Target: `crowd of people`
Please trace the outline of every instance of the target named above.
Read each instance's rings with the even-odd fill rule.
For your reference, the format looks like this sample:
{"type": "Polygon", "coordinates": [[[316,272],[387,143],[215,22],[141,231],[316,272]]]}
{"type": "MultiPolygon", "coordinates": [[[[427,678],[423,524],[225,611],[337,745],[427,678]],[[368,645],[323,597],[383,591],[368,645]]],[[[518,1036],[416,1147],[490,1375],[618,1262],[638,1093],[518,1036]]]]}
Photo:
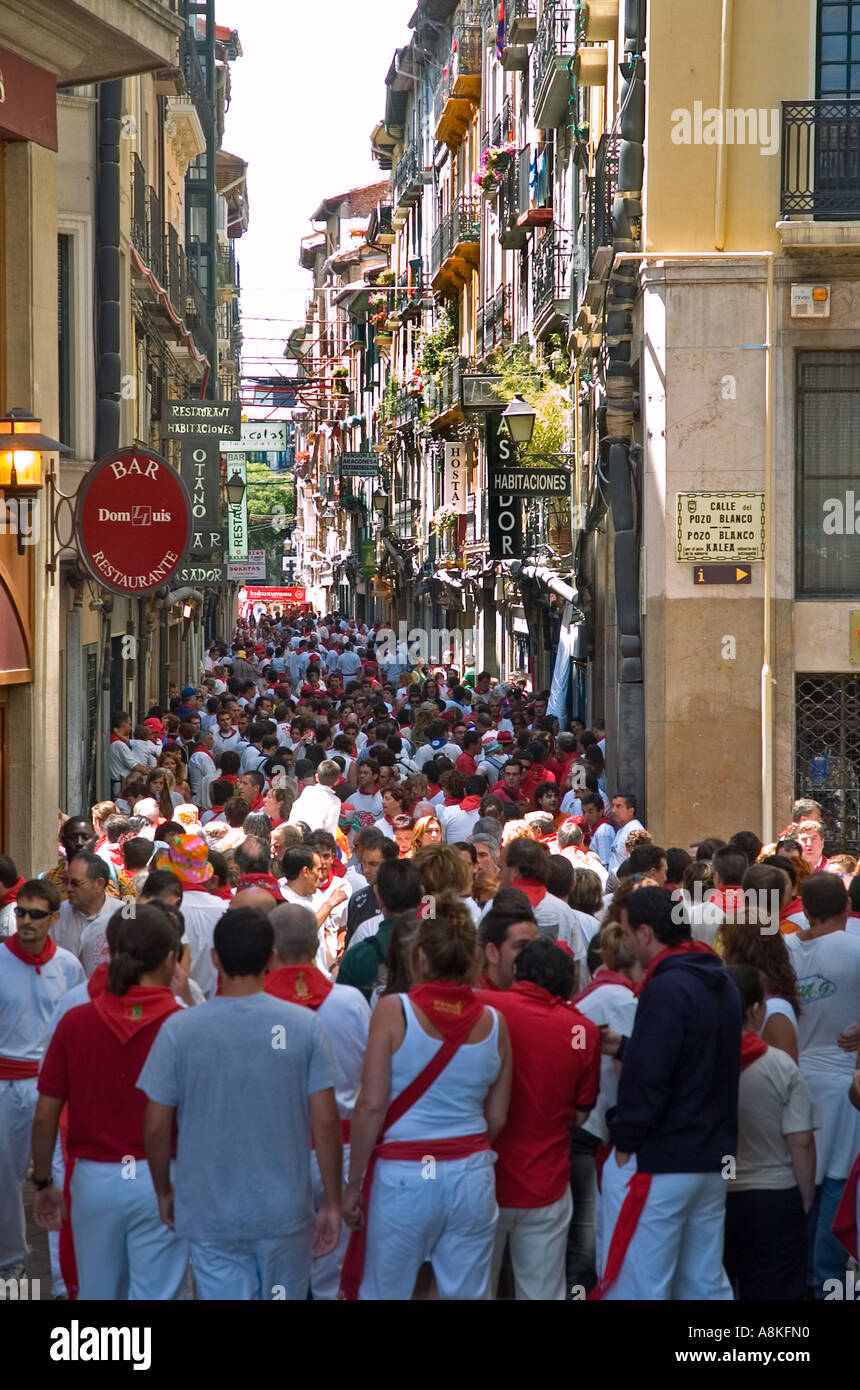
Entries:
{"type": "Polygon", "coordinates": [[[860,872],[852,855],[824,855],[833,835],[818,804],[800,800],[778,841],[765,845],[751,829],[677,848],[656,846],[626,788],[607,788],[604,725],[560,724],[525,677],[376,660],[377,631],[351,619],[294,612],[210,645],[202,672],[138,724],[116,710],[107,752],[112,798],[59,822],[57,863],[27,870],[0,855],[0,1282],[24,1278],[28,1261],[25,1184],[32,1179],[34,1221],[48,1233],[54,1297],[90,1299],[606,1299],[796,1300],[835,1297],[856,1265],[860,1160],[860,872]]]}

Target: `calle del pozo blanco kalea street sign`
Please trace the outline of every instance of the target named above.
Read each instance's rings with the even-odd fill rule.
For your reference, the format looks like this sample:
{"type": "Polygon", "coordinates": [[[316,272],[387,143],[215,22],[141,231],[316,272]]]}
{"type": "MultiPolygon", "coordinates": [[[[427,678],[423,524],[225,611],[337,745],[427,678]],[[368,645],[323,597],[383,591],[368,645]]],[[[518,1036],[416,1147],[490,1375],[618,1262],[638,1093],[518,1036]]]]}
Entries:
{"type": "Polygon", "coordinates": [[[125,448],[97,462],[83,479],[76,498],[75,532],[82,560],[98,582],[119,595],[138,596],[149,594],[170,582],[181,568],[189,543],[192,526],[192,501],[181,477],[164,458],[147,450],[125,448]]]}

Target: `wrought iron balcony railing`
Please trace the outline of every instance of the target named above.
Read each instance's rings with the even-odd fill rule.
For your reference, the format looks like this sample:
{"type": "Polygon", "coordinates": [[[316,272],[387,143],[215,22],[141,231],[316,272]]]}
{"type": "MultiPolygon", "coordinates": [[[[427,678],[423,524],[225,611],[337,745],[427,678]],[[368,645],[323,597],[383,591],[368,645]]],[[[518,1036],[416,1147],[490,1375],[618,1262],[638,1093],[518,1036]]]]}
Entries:
{"type": "Polygon", "coordinates": [[[533,312],[536,319],[559,302],[569,300],[571,289],[571,252],[569,238],[564,234],[557,233],[555,227],[549,226],[535,250],[533,265],[533,312]]]}
{"type": "Polygon", "coordinates": [[[620,136],[604,134],[600,139],[595,160],[595,172],[590,184],[588,196],[588,247],[589,269],[593,268],[596,254],[601,247],[611,247],[613,243],[613,207],[617,185],[620,136]]]}
{"type": "Polygon", "coordinates": [[[213,125],[213,110],[207,94],[206,81],[199,54],[198,46],[192,30],[189,25],[180,38],[179,47],[179,56],[187,91],[190,96],[207,137],[211,134],[213,125]]]}
{"type": "Polygon", "coordinates": [[[395,206],[413,201],[420,192],[423,182],[423,169],[420,158],[417,144],[411,143],[406,149],[404,154],[397,166],[395,173],[395,206]]]}
{"type": "Polygon", "coordinates": [[[144,261],[148,265],[149,235],[146,189],[146,177],[143,165],[138,155],[132,153],[132,245],[144,261]]]}
{"type": "Polygon", "coordinates": [[[462,194],[456,201],[450,211],[443,219],[433,237],[431,251],[431,274],[434,279],[441,268],[458,246],[480,244],[480,200],[462,194]]]}
{"type": "Polygon", "coordinates": [[[535,102],[538,102],[545,79],[553,68],[557,57],[568,56],[574,52],[575,42],[571,22],[573,10],[555,0],[550,0],[545,6],[532,55],[533,71],[532,89],[535,102]]]}
{"type": "Polygon", "coordinates": [[[514,45],[520,45],[534,43],[537,31],[537,7],[536,0],[509,0],[506,9],[508,41],[514,45]]]}
{"type": "Polygon", "coordinates": [[[782,102],[782,149],[781,214],[783,218],[801,215],[811,216],[816,220],[860,220],[860,99],[782,102]]]}

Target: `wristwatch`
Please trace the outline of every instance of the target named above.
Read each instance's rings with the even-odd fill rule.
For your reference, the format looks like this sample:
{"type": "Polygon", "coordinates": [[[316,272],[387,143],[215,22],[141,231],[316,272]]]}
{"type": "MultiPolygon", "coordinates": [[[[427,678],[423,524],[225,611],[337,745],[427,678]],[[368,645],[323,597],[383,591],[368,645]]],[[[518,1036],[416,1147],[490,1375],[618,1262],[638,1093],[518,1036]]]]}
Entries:
{"type": "Polygon", "coordinates": [[[33,1185],[36,1191],[43,1191],[54,1185],[54,1182],[52,1176],[42,1180],[32,1177],[33,1185]]]}

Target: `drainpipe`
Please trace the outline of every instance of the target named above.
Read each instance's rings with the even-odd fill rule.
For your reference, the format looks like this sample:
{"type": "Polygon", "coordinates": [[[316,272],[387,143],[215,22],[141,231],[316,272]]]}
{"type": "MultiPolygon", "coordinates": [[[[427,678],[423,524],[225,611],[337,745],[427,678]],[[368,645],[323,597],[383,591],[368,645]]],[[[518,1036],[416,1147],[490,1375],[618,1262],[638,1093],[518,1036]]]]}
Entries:
{"type": "Polygon", "coordinates": [[[98,107],[97,237],[98,247],[98,265],[97,280],[99,305],[95,458],[101,458],[119,448],[121,374],[120,263],[120,139],[123,84],[121,79],[100,83],[98,107]]]}
{"type": "MultiPolygon", "coordinates": [[[[720,51],[720,68],[718,105],[724,121],[730,94],[734,0],[722,0],[720,51]]],[[[718,251],[724,251],[726,240],[728,171],[728,149],[725,138],[718,143],[717,150],[715,197],[715,221],[714,244],[718,251]]]]}

